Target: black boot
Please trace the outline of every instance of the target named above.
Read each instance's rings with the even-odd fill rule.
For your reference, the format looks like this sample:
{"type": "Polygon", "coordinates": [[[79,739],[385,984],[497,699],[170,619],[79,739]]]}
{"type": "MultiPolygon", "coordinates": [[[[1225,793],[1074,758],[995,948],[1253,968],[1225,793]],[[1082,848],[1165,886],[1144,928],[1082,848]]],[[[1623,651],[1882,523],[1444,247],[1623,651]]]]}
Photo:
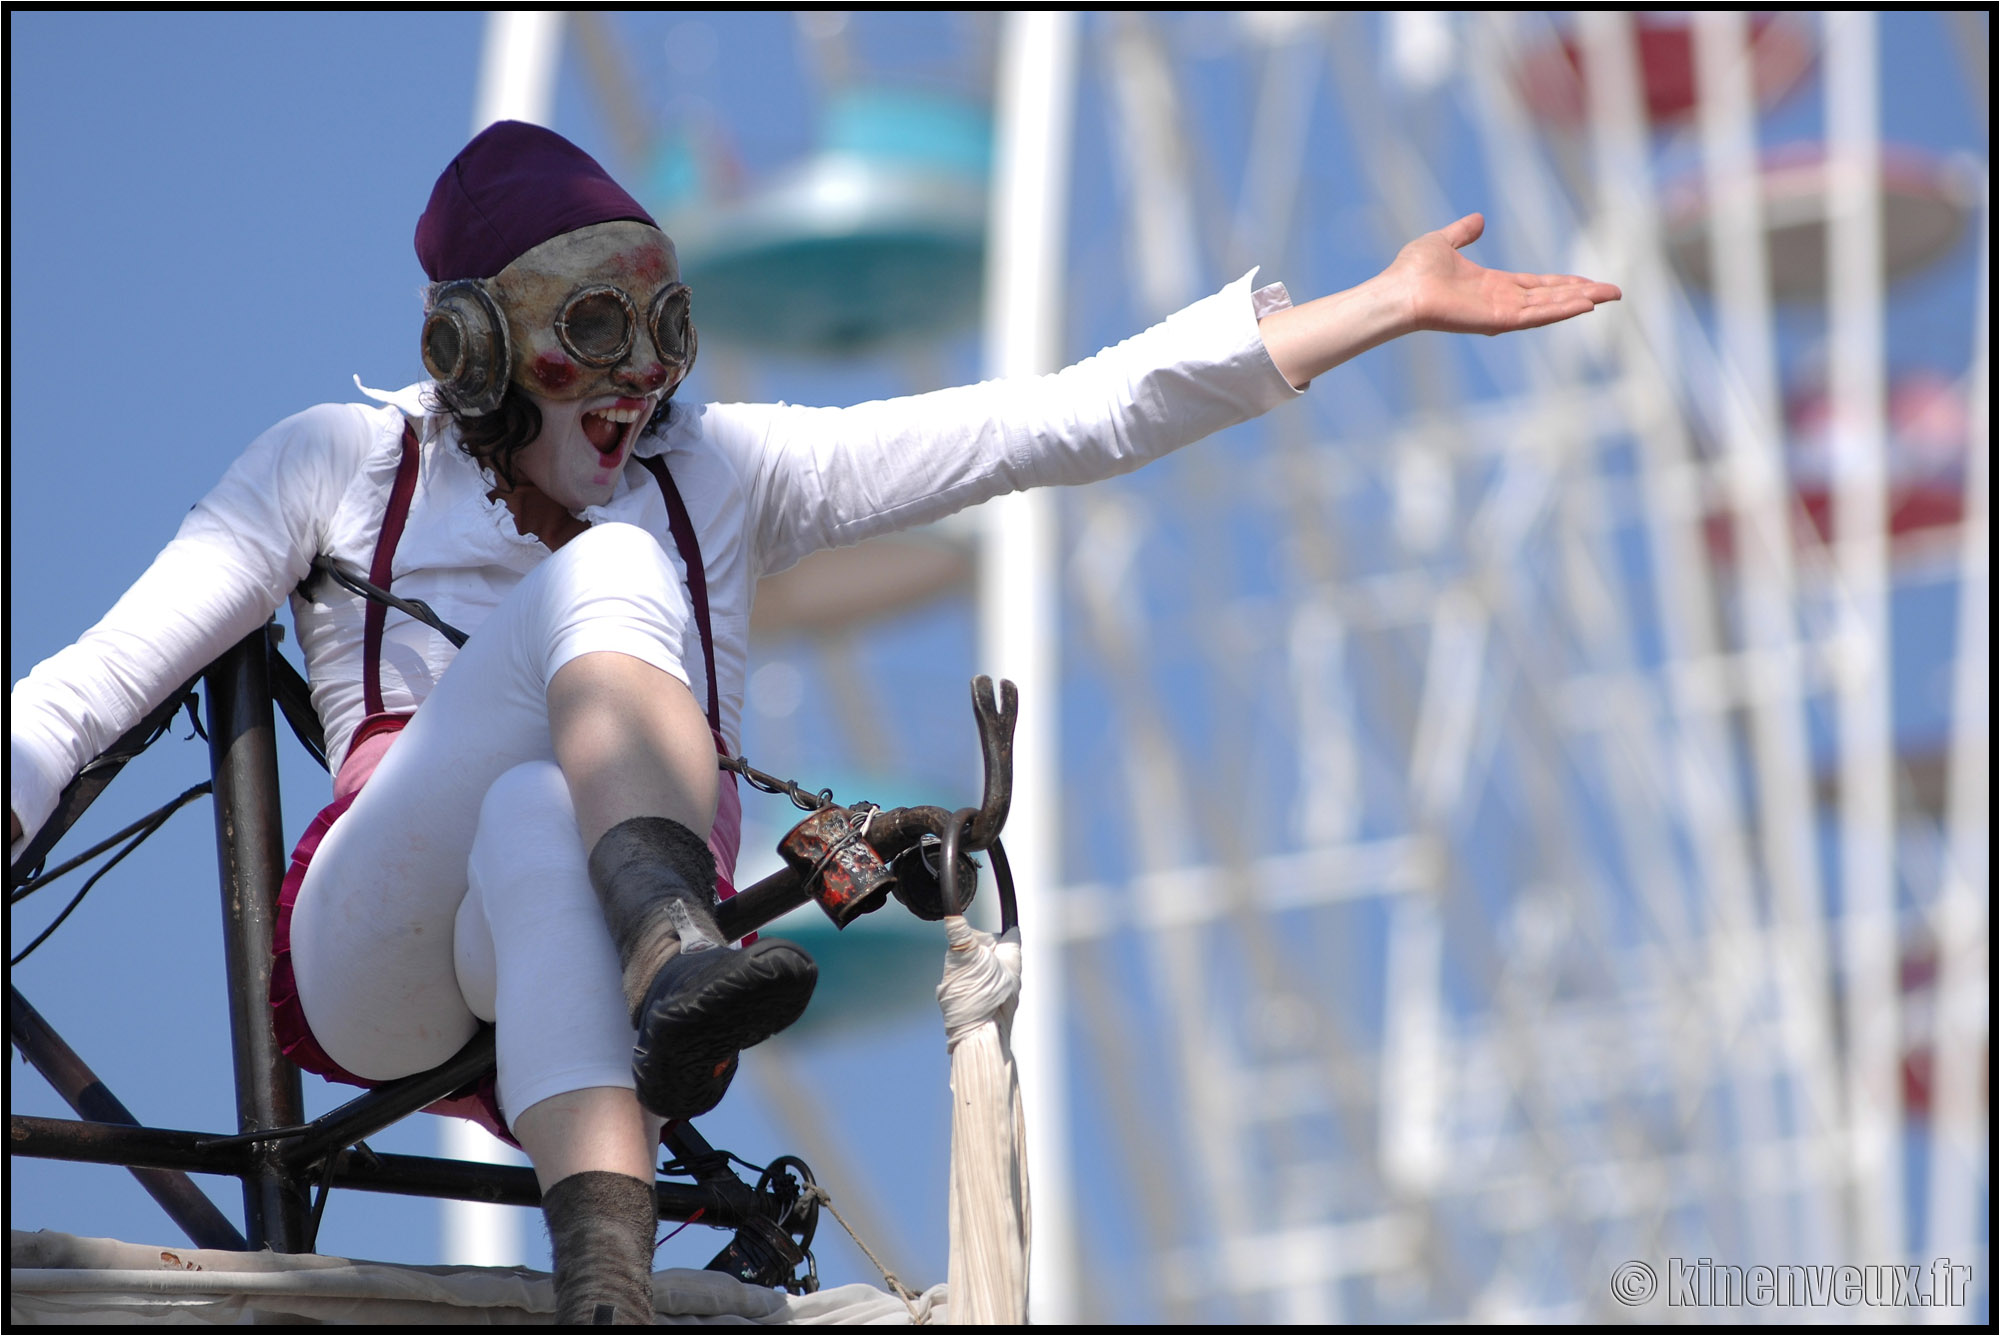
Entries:
{"type": "Polygon", "coordinates": [[[586,1171],[561,1179],[543,1194],[542,1204],[552,1244],[557,1325],[654,1325],[652,1266],[657,1218],[652,1184],[626,1175],[603,1171],[586,1171]]]}
{"type": "Polygon", "coordinates": [[[632,818],[608,830],[590,853],[589,871],[620,954],[626,1002],[638,1033],[634,1055],[634,1075],[641,1104],[667,1119],[686,1119],[712,1109],[721,1099],[737,1069],[737,1054],[791,1025],[804,1011],[816,982],[817,968],[802,947],[779,939],[763,939],[741,951],[728,949],[713,918],[714,859],[705,841],[680,823],[664,818],[632,818]]]}

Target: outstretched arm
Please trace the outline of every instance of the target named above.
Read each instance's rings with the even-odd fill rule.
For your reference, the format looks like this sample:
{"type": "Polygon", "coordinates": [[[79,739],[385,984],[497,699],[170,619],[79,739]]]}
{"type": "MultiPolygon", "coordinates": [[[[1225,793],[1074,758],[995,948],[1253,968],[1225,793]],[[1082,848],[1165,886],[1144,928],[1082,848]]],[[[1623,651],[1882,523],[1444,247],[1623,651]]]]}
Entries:
{"type": "Polygon", "coordinates": [[[1487,270],[1458,253],[1482,232],[1483,219],[1475,214],[1408,244],[1383,273],[1354,289],[1257,319],[1248,276],[1133,337],[1052,375],[1016,378],[838,409],[714,404],[701,409],[702,457],[729,463],[746,492],[757,572],[780,571],[807,553],[933,520],[991,497],[1032,487],[1079,484],[1114,476],[1289,400],[1312,378],[1377,344],[1415,329],[1494,333],[1558,321],[1620,296],[1616,287],[1575,277],[1513,274],[1487,270]]]}
{"type": "Polygon", "coordinates": [[[1481,267],[1460,251],[1481,236],[1485,219],[1477,212],[1408,243],[1384,272],[1352,289],[1271,314],[1260,322],[1261,335],[1276,366],[1295,387],[1303,388],[1310,380],[1372,347],[1411,331],[1426,330],[1490,335],[1555,323],[1621,297],[1618,287],[1578,276],[1504,272],[1481,267]]]}

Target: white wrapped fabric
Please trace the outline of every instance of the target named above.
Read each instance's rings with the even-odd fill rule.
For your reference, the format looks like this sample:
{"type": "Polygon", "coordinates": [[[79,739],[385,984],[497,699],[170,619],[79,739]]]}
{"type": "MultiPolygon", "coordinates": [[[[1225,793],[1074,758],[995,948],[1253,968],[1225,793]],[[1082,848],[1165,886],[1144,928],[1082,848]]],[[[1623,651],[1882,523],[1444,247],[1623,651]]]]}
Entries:
{"type": "Polygon", "coordinates": [[[953,1104],[949,1209],[950,1250],[947,1289],[951,1297],[950,1321],[958,1325],[984,1324],[1023,1325],[1027,1319],[1030,1208],[1022,1098],[1010,1047],[1011,1027],[1021,988],[1021,946],[1018,927],[997,937],[970,927],[961,916],[946,917],[948,945],[944,976],[938,989],[950,1055],[953,1104]]]}
{"type": "MultiPolygon", "coordinates": [[[[332,1323],[412,1327],[436,1325],[550,1325],[555,1307],[548,1274],[515,1267],[407,1266],[322,1256],[173,1249],[55,1233],[10,1231],[7,1325],[294,1325],[332,1323]]],[[[800,1297],[746,1285],[720,1273],[671,1268],[654,1274],[656,1320],[660,1325],[926,1324],[950,1322],[941,1285],[910,1301],[867,1285],[847,1285],[800,1297]]]]}

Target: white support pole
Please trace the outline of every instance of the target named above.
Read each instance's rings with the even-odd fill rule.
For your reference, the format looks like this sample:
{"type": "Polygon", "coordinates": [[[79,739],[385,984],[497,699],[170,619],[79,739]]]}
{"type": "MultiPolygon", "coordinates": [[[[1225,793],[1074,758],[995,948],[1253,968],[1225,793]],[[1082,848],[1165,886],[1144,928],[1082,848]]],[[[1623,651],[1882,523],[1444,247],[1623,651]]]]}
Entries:
{"type": "MultiPolygon", "coordinates": [[[[1449,882],[1434,869],[1419,894],[1399,898],[1390,907],[1385,968],[1381,1092],[1378,1153],[1385,1178],[1394,1189],[1410,1197],[1434,1196],[1450,1161],[1444,1132],[1446,1089],[1445,919],[1449,882]]],[[[1444,844],[1457,816],[1476,736],[1488,650],[1488,611],[1471,588],[1454,584],[1434,601],[1422,690],[1410,747],[1409,788],[1418,830],[1444,844]]],[[[1502,1025],[1503,1043],[1521,1038],[1502,1025]]],[[[1519,1072],[1527,1065],[1516,1052],[1512,1066],[1519,1072]]]]}
{"type": "MultiPolygon", "coordinates": [[[[1188,770],[1146,674],[1152,653],[1134,610],[1134,567],[1143,533],[1137,510],[1113,496],[1097,495],[1085,501],[1069,577],[1100,662],[1123,690],[1114,710],[1134,866],[1120,923],[1138,933],[1151,984],[1149,1005],[1161,1017],[1163,1051],[1172,1055],[1184,1103],[1178,1111],[1187,1183],[1202,1196],[1201,1235],[1214,1246],[1205,1265],[1221,1274],[1229,1241],[1255,1232],[1256,1164],[1245,1135],[1247,1107],[1243,1095],[1255,1078],[1250,1056],[1229,1034],[1223,999],[1213,987],[1215,945],[1222,931],[1241,924],[1227,904],[1228,867],[1207,867],[1208,881],[1186,883],[1220,910],[1207,922],[1163,920],[1165,897],[1145,894],[1147,880],[1188,875],[1195,867],[1196,807],[1188,770]]],[[[1321,1311],[1287,1320],[1321,1322],[1332,1319],[1321,1311]]],[[[1285,1296],[1310,1306],[1317,1300],[1297,1293],[1285,1296]]],[[[1065,889],[1066,909],[1073,906],[1074,887],[1065,889]]]]}
{"type": "Polygon", "coordinates": [[[1743,650],[1752,681],[1746,688],[1752,721],[1765,861],[1774,877],[1796,885],[1817,878],[1817,869],[1803,851],[1812,841],[1811,783],[1803,713],[1801,648],[1798,642],[1794,566],[1782,441],[1784,426],[1773,342],[1760,167],[1757,155],[1750,26],[1742,13],[1706,11],[1694,16],[1705,174],[1709,200],[1709,253],[1717,313],[1719,374],[1727,460],[1722,471],[1731,515],[1743,650]]]}
{"type": "MultiPolygon", "coordinates": [[[[1610,309],[1625,373],[1620,384],[1640,447],[1642,495],[1660,602],[1661,633],[1666,655],[1673,660],[1707,660],[1716,653],[1714,591],[1698,518],[1688,500],[1692,447],[1672,393],[1680,372],[1667,292],[1669,284],[1653,191],[1634,35],[1629,16],[1594,10],[1578,15],[1578,31],[1591,77],[1587,82],[1590,142],[1595,168],[1598,216],[1593,225],[1607,262],[1625,265],[1624,288],[1635,300],[1610,309]]],[[[1704,710],[1684,700],[1685,688],[1669,673],[1670,698],[1682,723],[1676,764],[1690,814],[1690,833],[1716,915],[1734,921],[1744,919],[1753,897],[1737,799],[1725,756],[1725,741],[1704,710]]]]}
{"type": "Polygon", "coordinates": [[[1104,69],[1117,148],[1113,166],[1126,190],[1127,264],[1145,321],[1158,321],[1199,297],[1202,274],[1192,169],[1182,127],[1182,112],[1165,41],[1154,18],[1137,11],[1116,11],[1105,18],[1104,69]]]}
{"type": "MultiPolygon", "coordinates": [[[[1746,693],[1761,821],[1757,828],[1764,861],[1775,882],[1798,887],[1818,878],[1811,850],[1813,813],[1789,505],[1790,492],[1784,469],[1782,401],[1775,362],[1749,24],[1742,12],[1704,11],[1693,16],[1700,130],[1708,208],[1708,250],[1717,321],[1717,367],[1724,428],[1723,476],[1733,543],[1742,661],[1753,682],[1746,693]]],[[[1767,1196],[1748,1205],[1758,1247],[1778,1247],[1782,1202],[1767,1196]]],[[[1746,1091],[1746,1132],[1777,1140],[1775,1122],[1765,1123],[1769,1091],[1746,1091]]]]}
{"type": "Polygon", "coordinates": [[[1260,88],[1248,146],[1248,159],[1224,263],[1231,275],[1258,262],[1270,266],[1273,278],[1287,255],[1314,122],[1312,112],[1324,59],[1324,45],[1320,29],[1325,20],[1295,15],[1267,39],[1260,88]]]}
{"type": "MultiPolygon", "coordinates": [[[[1916,1256],[1968,1265],[1980,1262],[1977,1242],[1984,1213],[1981,1185],[1990,1182],[1990,1111],[1987,1100],[1989,1033],[1992,981],[1988,943],[1991,883],[1991,654],[1990,487],[1993,446],[1989,400],[1991,232],[1988,207],[1976,293],[1980,293],[1970,374],[1965,507],[1962,523],[1957,639],[1945,825],[1946,855],[1932,934],[1937,945],[1938,967],[1933,1030],[1928,1210],[1922,1250],[1916,1256]]],[[[1935,1306],[1924,1315],[1935,1324],[1964,1311],[1935,1306]]]]}
{"type": "MultiPolygon", "coordinates": [[[[1636,424],[1642,451],[1642,480],[1667,656],[1682,663],[1711,661],[1717,653],[1715,593],[1702,537],[1692,446],[1673,391],[1683,381],[1673,315],[1673,295],[1655,197],[1632,16],[1588,10],[1577,17],[1585,54],[1591,137],[1601,198],[1600,243],[1623,250],[1630,310],[1620,315],[1630,400],[1627,419],[1636,424]]],[[[1806,830],[1765,841],[1772,918],[1758,958],[1777,997],[1783,1074],[1796,1083],[1795,1117],[1802,1132],[1822,1132],[1840,1125],[1840,1105],[1830,1025],[1823,914],[1814,847],[1806,830]]],[[[1737,942],[1758,942],[1754,885],[1742,825],[1748,805],[1735,780],[1727,733],[1704,704],[1689,697],[1693,675],[1668,668],[1669,698],[1680,721],[1676,777],[1694,822],[1689,834],[1709,904],[1704,937],[1722,927],[1737,942]]],[[[1828,1224],[1808,1209],[1801,1212],[1800,1231],[1780,1245],[1818,1249],[1828,1224]]]]}
{"type": "MultiPolygon", "coordinates": [[[[1063,967],[1053,892],[1060,881],[1058,819],[1061,779],[1058,762],[1057,542],[1053,497],[1032,491],[999,499],[986,506],[981,579],[981,665],[1020,686],[1021,714],[1016,734],[1014,797],[1005,840],[1016,882],[1023,933],[1023,996],[1012,1034],[1025,1105],[1033,1218],[1029,1315],[1035,1323],[1067,1323],[1077,1314],[1063,1033],[1063,967]]],[[[996,151],[989,221],[985,327],[985,373],[990,377],[1041,375],[1059,367],[1064,245],[1075,85],[1077,17],[1066,11],[1010,12],[1003,21],[997,79],[996,151]]]]}
{"type": "MultiPolygon", "coordinates": [[[[471,127],[475,134],[496,121],[511,119],[546,125],[551,118],[562,33],[562,15],[555,11],[500,11],[489,12],[471,127]]],[[[476,1202],[446,1200],[440,1203],[441,1256],[446,1263],[489,1266],[519,1265],[525,1260],[519,1209],[476,1202]]],[[[524,1158],[475,1124],[449,1117],[440,1119],[439,1152],[444,1158],[497,1163],[525,1164],[524,1158]]]]}
{"type": "Polygon", "coordinates": [[[560,11],[496,10],[488,14],[472,127],[475,134],[496,121],[511,119],[547,125],[552,117],[558,66],[561,48],[563,19],[560,11]]]}
{"type": "Polygon", "coordinates": [[[1832,407],[1833,541],[1842,612],[1837,700],[1839,756],[1840,945],[1846,1016],[1846,1068],[1857,1259],[1895,1265],[1909,1248],[1903,1224],[1898,935],[1894,888],[1893,744],[1890,723],[1882,229],[1875,17],[1862,10],[1826,14],[1824,56],[1827,139],[1829,381],[1832,407]]]}
{"type": "MultiPolygon", "coordinates": [[[[527,1263],[523,1223],[527,1208],[492,1203],[449,1200],[442,1202],[441,1260],[448,1265],[495,1266],[519,1266],[527,1263]]],[[[476,1123],[456,1117],[442,1117],[440,1121],[440,1154],[446,1159],[508,1165],[527,1165],[526,1157],[476,1123]]]]}

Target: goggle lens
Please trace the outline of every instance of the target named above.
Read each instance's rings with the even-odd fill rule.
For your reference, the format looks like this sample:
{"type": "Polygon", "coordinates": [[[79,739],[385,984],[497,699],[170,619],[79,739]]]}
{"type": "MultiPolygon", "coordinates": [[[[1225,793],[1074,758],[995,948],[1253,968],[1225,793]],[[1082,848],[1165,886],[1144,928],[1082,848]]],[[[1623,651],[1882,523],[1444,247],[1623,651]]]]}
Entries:
{"type": "Polygon", "coordinates": [[[648,322],[653,341],[663,360],[683,367],[690,358],[691,328],[691,296],[689,288],[683,284],[674,284],[661,290],[653,302],[648,322]]]}
{"type": "Polygon", "coordinates": [[[611,366],[625,358],[632,346],[636,323],[636,313],[628,297],[618,288],[607,286],[594,286],[579,290],[567,300],[555,323],[556,332],[565,349],[580,363],[593,367],[611,366]]]}

